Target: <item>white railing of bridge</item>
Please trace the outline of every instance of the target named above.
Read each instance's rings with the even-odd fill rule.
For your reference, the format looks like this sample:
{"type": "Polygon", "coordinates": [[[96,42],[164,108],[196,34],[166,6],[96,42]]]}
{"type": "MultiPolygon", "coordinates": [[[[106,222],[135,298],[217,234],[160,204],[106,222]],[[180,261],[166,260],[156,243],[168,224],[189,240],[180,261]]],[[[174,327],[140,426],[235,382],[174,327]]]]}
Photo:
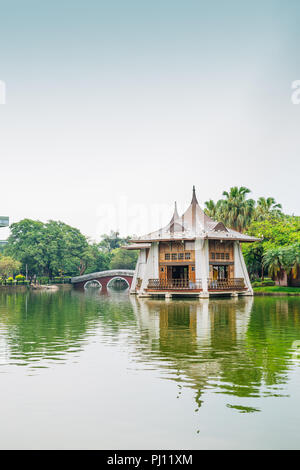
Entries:
{"type": "Polygon", "coordinates": [[[71,283],[73,284],[90,280],[97,279],[105,277],[125,277],[123,276],[133,277],[135,271],[133,270],[122,270],[118,269],[120,270],[112,270],[102,271],[74,277],[71,278],[71,283]]]}

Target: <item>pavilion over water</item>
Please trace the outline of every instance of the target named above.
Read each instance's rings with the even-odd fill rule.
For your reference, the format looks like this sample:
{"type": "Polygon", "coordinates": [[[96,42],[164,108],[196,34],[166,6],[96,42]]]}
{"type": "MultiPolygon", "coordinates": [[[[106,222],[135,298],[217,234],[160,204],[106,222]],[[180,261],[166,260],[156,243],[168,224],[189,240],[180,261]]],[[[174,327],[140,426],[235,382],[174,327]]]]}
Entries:
{"type": "Polygon", "coordinates": [[[205,214],[199,205],[196,196],[195,187],[193,187],[192,201],[186,211],[180,217],[175,203],[174,213],[169,223],[164,227],[156,231],[132,240],[127,249],[139,250],[139,254],[134,277],[131,287],[131,293],[143,296],[165,295],[167,297],[174,295],[197,295],[201,297],[207,297],[211,294],[254,295],[241,249],[241,243],[258,242],[260,239],[241,233],[226,227],[223,223],[214,220],[205,214]]]}

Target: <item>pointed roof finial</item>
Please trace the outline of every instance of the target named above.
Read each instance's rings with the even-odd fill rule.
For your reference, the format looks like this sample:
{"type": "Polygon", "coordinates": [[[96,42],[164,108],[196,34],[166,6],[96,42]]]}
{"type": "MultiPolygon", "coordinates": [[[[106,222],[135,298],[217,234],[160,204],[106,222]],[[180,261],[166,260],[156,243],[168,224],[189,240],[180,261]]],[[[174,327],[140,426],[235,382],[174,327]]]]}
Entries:
{"type": "Polygon", "coordinates": [[[177,209],[177,202],[175,201],[174,213],[173,217],[174,219],[178,219],[179,217],[179,215],[177,209]]]}
{"type": "Polygon", "coordinates": [[[173,225],[174,228],[174,221],[179,218],[179,216],[177,210],[177,203],[175,202],[174,212],[169,225],[170,225],[171,229],[173,225]]]}
{"type": "Polygon", "coordinates": [[[196,193],[195,186],[193,186],[193,194],[191,203],[194,204],[198,204],[197,197],[196,198],[196,193]]]}
{"type": "Polygon", "coordinates": [[[174,230],[175,222],[179,217],[177,210],[177,204],[175,200],[175,203],[174,212],[171,220],[169,224],[170,229],[170,233],[174,233],[174,230]]]}

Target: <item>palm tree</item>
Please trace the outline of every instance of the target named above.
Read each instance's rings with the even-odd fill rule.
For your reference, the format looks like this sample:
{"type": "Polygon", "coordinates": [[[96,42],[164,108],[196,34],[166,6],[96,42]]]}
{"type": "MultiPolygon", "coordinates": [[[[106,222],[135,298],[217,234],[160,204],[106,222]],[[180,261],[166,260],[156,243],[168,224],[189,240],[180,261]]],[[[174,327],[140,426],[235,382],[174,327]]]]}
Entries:
{"type": "Polygon", "coordinates": [[[219,220],[218,219],[220,216],[220,209],[221,203],[220,199],[216,204],[211,198],[209,201],[205,201],[205,207],[204,212],[210,217],[215,220],[219,220]]]}
{"type": "Polygon", "coordinates": [[[278,216],[282,215],[281,208],[282,210],[282,205],[277,203],[273,197],[263,198],[265,197],[260,197],[257,202],[257,206],[255,212],[255,219],[259,221],[268,218],[271,216],[279,217],[278,216]]]}
{"type": "Polygon", "coordinates": [[[296,244],[294,245],[287,246],[279,248],[270,249],[266,251],[263,257],[263,264],[268,270],[269,275],[274,279],[274,278],[278,277],[280,284],[280,276],[277,275],[282,271],[285,271],[288,277],[291,275],[296,279],[300,265],[300,244],[296,244]]]}
{"type": "Polygon", "coordinates": [[[221,200],[219,210],[220,218],[224,224],[233,229],[239,231],[243,232],[250,224],[252,220],[255,209],[255,201],[252,199],[246,199],[247,195],[251,192],[248,188],[244,187],[240,187],[235,186],[230,188],[229,192],[225,191],[223,192],[223,196],[225,196],[225,199],[221,200]]]}
{"type": "MultiPolygon", "coordinates": [[[[271,278],[272,276],[272,279],[276,278],[281,271],[284,267],[285,266],[284,255],[283,250],[280,248],[273,248],[275,249],[270,249],[266,251],[263,257],[263,265],[268,269],[268,273],[271,278]]],[[[280,277],[279,279],[279,284],[280,282],[280,277]]]]}
{"type": "Polygon", "coordinates": [[[294,246],[293,264],[292,265],[292,274],[294,278],[298,278],[297,277],[300,267],[300,244],[298,244],[294,246]]]}
{"type": "Polygon", "coordinates": [[[300,244],[295,244],[283,248],[284,256],[284,265],[283,267],[289,276],[290,274],[294,279],[297,278],[298,272],[300,265],[300,244]]]}

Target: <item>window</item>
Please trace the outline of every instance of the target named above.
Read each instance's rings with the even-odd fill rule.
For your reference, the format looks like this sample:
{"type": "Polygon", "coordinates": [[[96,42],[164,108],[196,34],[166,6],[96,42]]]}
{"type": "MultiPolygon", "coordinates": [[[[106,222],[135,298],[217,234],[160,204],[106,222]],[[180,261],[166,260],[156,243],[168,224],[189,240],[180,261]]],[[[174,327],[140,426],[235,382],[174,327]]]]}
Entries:
{"type": "Polygon", "coordinates": [[[172,253],[172,260],[177,260],[177,253],[172,253]]]}
{"type": "Polygon", "coordinates": [[[189,253],[185,253],[185,259],[188,260],[191,258],[191,254],[189,253]]]}
{"type": "Polygon", "coordinates": [[[164,268],[162,266],[160,270],[162,272],[164,272],[164,268]]]}
{"type": "Polygon", "coordinates": [[[215,254],[213,251],[211,254],[211,259],[215,259],[215,254]]]}
{"type": "Polygon", "coordinates": [[[220,253],[216,253],[216,258],[217,260],[220,259],[220,253]]]}
{"type": "Polygon", "coordinates": [[[193,265],[192,267],[192,271],[194,272],[195,271],[195,267],[193,265]]]}
{"type": "Polygon", "coordinates": [[[165,253],[165,260],[170,260],[170,253],[165,253]]]}
{"type": "Polygon", "coordinates": [[[225,256],[225,254],[223,253],[219,254],[221,255],[221,259],[224,260],[225,256]]]}
{"type": "Polygon", "coordinates": [[[178,260],[183,260],[184,258],[184,253],[178,253],[178,260]]]}
{"type": "Polygon", "coordinates": [[[229,253],[226,253],[225,256],[226,260],[229,260],[230,256],[229,257],[229,253]]]}

